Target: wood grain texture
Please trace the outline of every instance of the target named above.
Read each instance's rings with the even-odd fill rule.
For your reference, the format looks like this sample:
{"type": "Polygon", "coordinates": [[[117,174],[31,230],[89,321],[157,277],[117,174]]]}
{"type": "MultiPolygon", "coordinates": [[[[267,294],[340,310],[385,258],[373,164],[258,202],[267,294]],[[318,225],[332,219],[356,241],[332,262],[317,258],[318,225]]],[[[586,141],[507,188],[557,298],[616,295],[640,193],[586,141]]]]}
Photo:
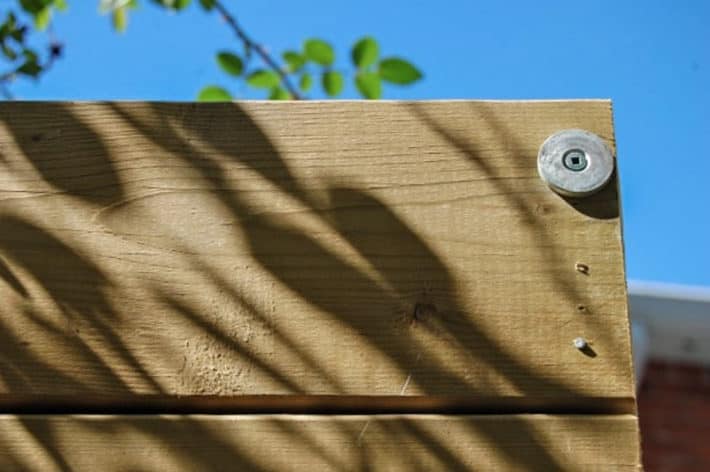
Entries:
{"type": "Polygon", "coordinates": [[[536,173],[537,149],[547,136],[563,128],[583,128],[599,135],[615,148],[609,101],[578,102],[349,102],[196,104],[154,103],[1,103],[0,115],[0,393],[6,399],[53,395],[238,395],[243,394],[450,395],[519,397],[539,401],[591,397],[630,399],[634,397],[616,181],[599,194],[579,201],[565,200],[546,187],[536,173]],[[592,352],[574,350],[572,340],[580,335],[590,340],[592,352]],[[590,267],[587,275],[574,270],[578,261],[590,267]]]}
{"type": "Polygon", "coordinates": [[[284,416],[206,416],[0,416],[0,433],[4,446],[0,451],[0,469],[5,470],[98,470],[105,471],[168,470],[313,471],[460,471],[483,470],[597,471],[640,470],[638,452],[627,445],[634,443],[637,434],[635,418],[626,415],[593,417],[532,415],[480,416],[284,416]]]}

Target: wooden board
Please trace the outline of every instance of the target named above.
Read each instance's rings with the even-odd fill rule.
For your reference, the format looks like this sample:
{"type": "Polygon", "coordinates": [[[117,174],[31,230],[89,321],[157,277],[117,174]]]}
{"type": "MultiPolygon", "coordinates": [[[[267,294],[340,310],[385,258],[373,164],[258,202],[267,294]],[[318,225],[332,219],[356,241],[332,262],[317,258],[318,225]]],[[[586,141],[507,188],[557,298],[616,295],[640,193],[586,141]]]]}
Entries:
{"type": "Polygon", "coordinates": [[[627,415],[594,417],[530,415],[482,416],[278,416],[197,416],[0,416],[0,470],[99,470],[103,471],[150,470],[226,470],[263,471],[350,471],[371,470],[402,471],[539,470],[611,471],[640,469],[638,450],[628,446],[636,441],[637,432],[635,418],[627,415]]]}
{"type": "Polygon", "coordinates": [[[600,194],[578,201],[562,199],[543,184],[536,172],[537,149],[547,136],[563,128],[583,128],[599,135],[615,147],[609,101],[572,102],[346,102],[202,104],[172,103],[1,103],[0,112],[0,393],[8,406],[15,399],[46,401],[47,396],[156,395],[326,394],[333,395],[462,395],[471,398],[511,397],[552,404],[558,400],[587,402],[589,397],[629,400],[634,398],[616,181],[600,194]],[[571,345],[578,335],[590,340],[591,350],[583,354],[571,345]],[[574,269],[578,262],[589,266],[587,275],[574,269]]]}

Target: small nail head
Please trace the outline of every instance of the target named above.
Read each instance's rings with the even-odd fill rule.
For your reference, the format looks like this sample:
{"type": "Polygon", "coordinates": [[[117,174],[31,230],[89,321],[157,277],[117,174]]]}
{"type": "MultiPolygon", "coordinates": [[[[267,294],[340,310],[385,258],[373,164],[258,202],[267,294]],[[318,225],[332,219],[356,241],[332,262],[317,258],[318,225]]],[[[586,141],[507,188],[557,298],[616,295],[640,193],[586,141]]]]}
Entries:
{"type": "Polygon", "coordinates": [[[581,273],[586,275],[587,274],[589,273],[589,266],[583,263],[578,262],[575,265],[576,270],[581,273]]]}
{"type": "Polygon", "coordinates": [[[615,164],[611,151],[604,141],[598,136],[588,131],[577,129],[566,129],[558,132],[548,137],[540,148],[538,156],[538,171],[541,178],[556,192],[569,197],[582,197],[590,195],[600,190],[605,186],[612,176],[615,164]]]}
{"type": "Polygon", "coordinates": [[[587,348],[588,344],[586,340],[582,337],[578,337],[573,340],[573,344],[578,350],[582,350],[586,348],[587,348]]]}

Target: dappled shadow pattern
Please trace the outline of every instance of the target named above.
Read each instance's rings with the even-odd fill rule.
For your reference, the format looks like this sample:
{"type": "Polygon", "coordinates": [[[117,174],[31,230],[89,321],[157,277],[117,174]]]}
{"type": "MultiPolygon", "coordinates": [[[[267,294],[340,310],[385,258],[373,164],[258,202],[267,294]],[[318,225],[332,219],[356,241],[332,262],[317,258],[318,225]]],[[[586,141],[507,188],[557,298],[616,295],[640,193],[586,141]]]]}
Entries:
{"type": "Polygon", "coordinates": [[[68,193],[97,204],[108,204],[123,197],[123,191],[118,175],[104,140],[69,107],[62,103],[50,102],[18,102],[4,103],[0,111],[0,120],[12,134],[16,144],[30,163],[48,183],[60,191],[68,193]]]}
{"type": "MultiPolygon", "coordinates": [[[[116,119],[178,161],[201,182],[173,190],[208,192],[233,221],[233,238],[243,238],[253,259],[272,277],[303,300],[348,329],[404,372],[441,380],[420,387],[428,395],[447,395],[453,387],[474,396],[485,394],[486,384],[474,385],[439,358],[420,355],[428,349],[415,334],[424,331],[469,354],[471,362],[493,365],[525,396],[545,391],[569,398],[577,394],[568,387],[533,372],[474,324],[462,305],[452,273],[432,247],[374,193],[366,189],[324,179],[317,192],[304,186],[257,123],[238,104],[182,105],[150,104],[136,114],[127,105],[101,104],[101,114],[116,119]],[[224,158],[255,173],[288,198],[293,199],[368,264],[369,272],[323,243],[320,238],[274,213],[260,210],[246,198],[248,182],[236,182],[225,167],[224,158]],[[334,295],[344,286],[357,295],[358,304],[334,295]],[[188,120],[197,113],[213,117],[193,126],[188,120]],[[403,270],[402,259],[416,261],[417,271],[403,270]],[[494,353],[494,359],[480,356],[481,352],[494,353]]],[[[119,255],[95,254],[15,214],[0,215],[0,277],[21,299],[33,298],[18,268],[51,299],[62,316],[58,323],[27,308],[23,315],[71,347],[72,354],[99,368],[93,385],[79,380],[50,359],[38,358],[27,339],[10,327],[0,331],[0,340],[12,358],[0,357],[0,378],[7,391],[62,385],[70,392],[111,383],[114,390],[130,392],[126,371],[153,395],[169,395],[114,328],[114,319],[126,316],[114,292],[124,281],[114,280],[102,268],[105,258],[119,255]],[[13,358],[35,369],[34,376],[18,371],[13,365],[13,358]],[[91,339],[81,336],[78,329],[91,331],[91,339]],[[104,345],[106,352],[96,352],[96,344],[104,345]]],[[[20,118],[1,113],[3,121],[26,158],[50,185],[89,204],[113,209],[125,203],[125,186],[102,137],[77,116],[73,106],[56,104],[25,104],[20,118]],[[51,126],[33,130],[31,121],[40,113],[52,116],[51,126]],[[62,147],[53,143],[61,135],[62,147]]],[[[312,394],[289,372],[254,353],[253,349],[207,316],[199,305],[149,280],[144,283],[168,312],[240,357],[291,394],[312,394]]],[[[179,425],[164,447],[187,467],[212,468],[217,464],[231,464],[242,470],[263,470],[243,451],[236,450],[214,433],[196,423],[179,425]],[[209,453],[184,446],[194,434],[215,442],[209,453]]],[[[220,272],[176,240],[160,242],[179,259],[258,323],[269,325],[271,316],[249,300],[220,272]]],[[[522,421],[516,434],[535,450],[511,448],[500,451],[513,465],[526,466],[532,455],[542,470],[558,470],[560,466],[538,441],[536,432],[522,421]]],[[[290,352],[335,392],[347,393],[346,388],[309,353],[298,347],[298,339],[271,327],[272,341],[290,352]]],[[[461,141],[414,104],[411,112],[469,157],[470,163],[496,183],[504,184],[477,151],[461,141]]],[[[420,442],[450,470],[469,470],[444,444],[412,422],[403,425],[407,436],[420,442]]],[[[520,214],[553,265],[560,261],[553,242],[537,222],[534,208],[511,192],[503,192],[520,214]]],[[[60,470],[69,470],[51,427],[27,420],[26,429],[45,449],[60,470]]],[[[342,468],[337,459],[293,429],[293,440],[306,443],[334,469],[342,468]]],[[[121,428],[135,428],[147,436],[160,440],[165,431],[148,422],[128,421],[121,428]]],[[[564,294],[574,300],[583,298],[569,281],[546,269],[564,294]]],[[[503,442],[499,430],[487,423],[472,427],[492,444],[503,442]]],[[[599,218],[612,218],[617,195],[609,194],[599,218]]],[[[357,444],[363,432],[342,427],[341,433],[357,444]]],[[[368,446],[362,448],[361,470],[368,470],[368,446]]],[[[599,209],[579,205],[578,209],[590,215],[599,209]]],[[[147,221],[159,227],[163,222],[151,216],[147,221]]],[[[502,123],[490,125],[507,134],[502,123]]],[[[20,314],[3,310],[2,317],[20,314]]],[[[279,425],[289,434],[287,422],[279,425]]],[[[393,430],[393,440],[403,433],[393,430]]]]}

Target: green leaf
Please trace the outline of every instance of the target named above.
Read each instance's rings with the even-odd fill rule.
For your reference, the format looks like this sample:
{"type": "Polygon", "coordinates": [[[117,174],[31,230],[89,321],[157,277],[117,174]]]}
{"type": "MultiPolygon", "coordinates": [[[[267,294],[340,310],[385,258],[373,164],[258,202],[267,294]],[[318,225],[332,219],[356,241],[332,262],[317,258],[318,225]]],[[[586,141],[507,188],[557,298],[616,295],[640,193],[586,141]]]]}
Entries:
{"type": "Polygon", "coordinates": [[[48,6],[36,13],[34,17],[35,28],[40,31],[45,30],[49,24],[51,19],[51,15],[52,11],[50,6],[48,6]]]}
{"type": "Polygon", "coordinates": [[[300,78],[299,83],[299,87],[302,92],[307,92],[312,88],[313,82],[312,77],[309,73],[304,73],[300,78]]]}
{"type": "Polygon", "coordinates": [[[31,49],[27,48],[24,48],[22,52],[24,56],[26,61],[31,61],[38,62],[38,57],[35,51],[31,49]]]}
{"type": "Polygon", "coordinates": [[[413,65],[407,61],[399,58],[388,58],[381,61],[379,65],[379,73],[381,78],[386,81],[396,84],[405,85],[413,83],[419,80],[423,77],[421,72],[413,65]]]}
{"type": "Polygon", "coordinates": [[[368,72],[358,73],[355,79],[356,87],[362,96],[367,99],[379,99],[382,94],[382,86],[380,76],[376,73],[368,72]]]}
{"type": "Polygon", "coordinates": [[[191,4],[191,0],[152,0],[156,3],[164,7],[175,11],[179,11],[184,9],[191,4]]]}
{"type": "Polygon", "coordinates": [[[271,89],[279,85],[280,81],[279,75],[275,72],[268,70],[260,69],[255,71],[248,76],[246,80],[248,84],[256,88],[260,88],[271,89]]]}
{"type": "Polygon", "coordinates": [[[377,41],[371,37],[362,37],[353,47],[351,53],[353,63],[358,69],[363,69],[375,63],[379,56],[379,47],[377,41]]]}
{"type": "Polygon", "coordinates": [[[14,61],[17,57],[17,53],[9,46],[4,42],[2,42],[1,44],[0,42],[0,47],[2,50],[3,55],[8,59],[12,61],[14,61]]]}
{"type": "Polygon", "coordinates": [[[13,15],[12,17],[9,13],[8,16],[4,22],[0,26],[0,40],[4,40],[15,28],[14,24],[15,20],[13,15]]]}
{"type": "Polygon", "coordinates": [[[300,70],[305,64],[307,60],[305,56],[297,52],[293,51],[285,51],[282,56],[284,61],[288,64],[288,68],[289,72],[296,72],[300,70]]]}
{"type": "Polygon", "coordinates": [[[22,27],[18,27],[14,13],[10,12],[7,16],[5,23],[2,25],[0,34],[4,37],[8,35],[13,38],[16,42],[20,43],[24,43],[25,36],[27,29],[22,27]]]}
{"type": "Polygon", "coordinates": [[[281,87],[274,87],[271,92],[270,96],[269,97],[270,100],[288,100],[292,98],[290,94],[286,90],[281,87]]]}
{"type": "Polygon", "coordinates": [[[214,8],[216,1],[214,0],[200,0],[200,4],[205,11],[209,11],[213,8],[214,8]]]}
{"type": "MultiPolygon", "coordinates": [[[[125,7],[132,9],[137,8],[137,0],[100,0],[98,9],[100,14],[112,13],[114,10],[125,7]]],[[[155,3],[163,4],[159,1],[155,3]]],[[[57,1],[64,1],[62,0],[54,0],[57,1]]]]}
{"type": "Polygon", "coordinates": [[[26,30],[17,28],[10,33],[10,35],[13,39],[19,43],[22,43],[24,40],[24,35],[26,34],[26,30]]]}
{"type": "Polygon", "coordinates": [[[227,73],[234,76],[238,76],[242,74],[243,70],[243,62],[241,58],[235,54],[227,51],[221,51],[217,54],[216,58],[218,65],[227,73]]]}
{"type": "Polygon", "coordinates": [[[199,93],[197,99],[198,101],[207,102],[220,102],[231,101],[232,97],[230,93],[225,89],[221,87],[213,85],[211,85],[203,88],[199,93]]]}
{"type": "Polygon", "coordinates": [[[38,64],[36,60],[32,59],[33,60],[28,60],[17,69],[16,72],[22,74],[32,77],[37,77],[42,71],[42,67],[38,64]]]}
{"type": "Polygon", "coordinates": [[[342,91],[344,87],[344,80],[343,76],[340,72],[334,71],[325,71],[322,76],[322,84],[323,88],[328,96],[333,97],[339,95],[342,91]]]}
{"type": "Polygon", "coordinates": [[[304,53],[307,58],[312,61],[323,66],[329,66],[335,61],[335,54],[330,44],[320,39],[309,39],[304,42],[304,53]]]}
{"type": "Polygon", "coordinates": [[[112,23],[115,31],[120,32],[124,32],[127,26],[128,16],[126,6],[115,9],[112,13],[112,23]]]}
{"type": "Polygon", "coordinates": [[[58,11],[63,12],[67,10],[68,9],[68,5],[65,0],[54,0],[54,6],[58,11]]]}
{"type": "Polygon", "coordinates": [[[53,2],[53,0],[20,0],[20,4],[23,10],[30,14],[34,16],[36,15],[46,8],[50,6],[53,2]]]}

